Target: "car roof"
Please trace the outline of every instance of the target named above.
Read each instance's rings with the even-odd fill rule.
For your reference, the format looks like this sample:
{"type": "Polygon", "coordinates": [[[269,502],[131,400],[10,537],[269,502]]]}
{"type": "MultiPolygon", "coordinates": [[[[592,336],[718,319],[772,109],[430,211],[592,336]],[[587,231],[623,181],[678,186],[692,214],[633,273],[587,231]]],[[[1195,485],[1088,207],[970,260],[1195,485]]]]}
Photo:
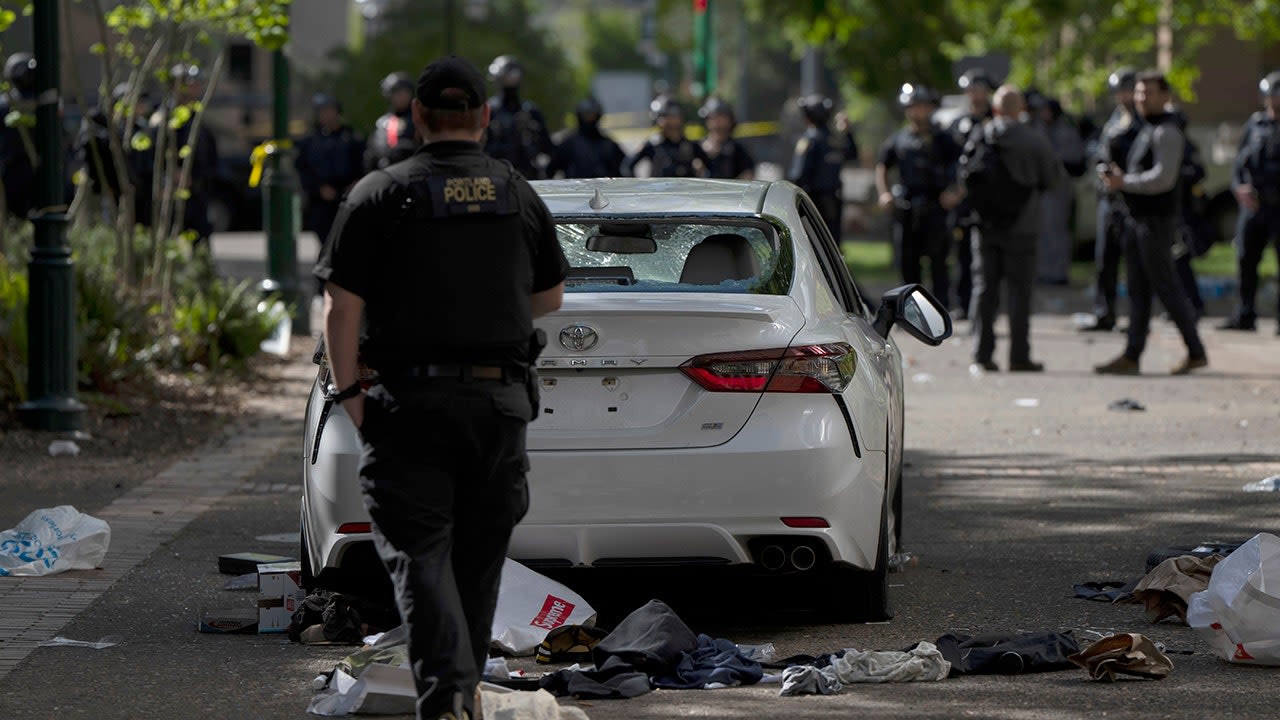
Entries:
{"type": "Polygon", "coordinates": [[[759,215],[772,182],[686,178],[607,178],[601,179],[536,181],[531,183],[553,214],[561,217],[654,215],[699,216],[759,215]],[[601,209],[593,209],[590,204],[598,190],[607,202],[601,209]]]}

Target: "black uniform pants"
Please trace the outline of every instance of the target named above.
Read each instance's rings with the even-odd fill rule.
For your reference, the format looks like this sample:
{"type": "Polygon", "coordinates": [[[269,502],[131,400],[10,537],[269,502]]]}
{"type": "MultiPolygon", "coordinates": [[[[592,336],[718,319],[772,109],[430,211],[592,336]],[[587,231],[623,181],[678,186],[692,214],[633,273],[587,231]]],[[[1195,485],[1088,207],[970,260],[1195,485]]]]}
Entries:
{"type": "Polygon", "coordinates": [[[409,656],[418,694],[418,718],[436,718],[447,712],[469,711],[474,718],[474,696],[487,656],[500,579],[511,531],[527,510],[525,431],[531,408],[525,385],[481,380],[470,382],[434,379],[376,386],[366,395],[361,472],[365,503],[371,517],[375,546],[392,579],[400,613],[409,635],[409,656]]]}
{"type": "Polygon", "coordinates": [[[1173,248],[1178,219],[1172,216],[1135,217],[1125,235],[1126,268],[1130,299],[1130,321],[1125,356],[1136,362],[1144,351],[1151,319],[1153,295],[1159,298],[1177,327],[1192,358],[1205,358],[1205,351],[1197,331],[1194,310],[1176,274],[1173,256],[1173,248]]]}
{"type": "Polygon", "coordinates": [[[1095,240],[1095,261],[1097,274],[1094,313],[1099,320],[1114,322],[1116,315],[1118,277],[1124,249],[1123,237],[1124,231],[1123,220],[1112,211],[1112,201],[1108,195],[1100,195],[1098,201],[1095,240]]]}
{"type": "Polygon", "coordinates": [[[929,258],[933,296],[944,302],[949,297],[948,248],[945,214],[938,206],[916,203],[909,209],[901,209],[895,213],[893,228],[894,250],[904,283],[922,283],[922,262],[925,257],[929,258]]]}
{"type": "Polygon", "coordinates": [[[1236,313],[1241,319],[1254,320],[1257,315],[1255,303],[1258,286],[1258,266],[1268,244],[1274,243],[1278,257],[1280,257],[1280,205],[1261,206],[1258,211],[1250,211],[1242,208],[1237,222],[1236,243],[1239,277],[1239,306],[1236,313]]]}
{"type": "Polygon", "coordinates": [[[955,306],[968,314],[973,298],[973,281],[972,266],[974,257],[972,248],[976,227],[969,218],[971,212],[967,205],[963,205],[948,215],[948,225],[956,252],[957,275],[955,284],[956,298],[955,306]]]}
{"type": "Polygon", "coordinates": [[[994,326],[998,313],[1002,286],[1007,289],[1010,333],[1009,363],[1028,363],[1032,361],[1029,338],[1029,328],[1033,291],[1037,267],[1037,240],[1034,234],[1016,234],[1005,231],[992,231],[979,228],[973,234],[973,271],[974,285],[971,315],[975,340],[973,357],[976,362],[992,361],[996,343],[994,326]]]}
{"type": "Polygon", "coordinates": [[[821,216],[838,247],[842,238],[842,221],[843,201],[838,193],[824,193],[811,196],[821,216]]]}

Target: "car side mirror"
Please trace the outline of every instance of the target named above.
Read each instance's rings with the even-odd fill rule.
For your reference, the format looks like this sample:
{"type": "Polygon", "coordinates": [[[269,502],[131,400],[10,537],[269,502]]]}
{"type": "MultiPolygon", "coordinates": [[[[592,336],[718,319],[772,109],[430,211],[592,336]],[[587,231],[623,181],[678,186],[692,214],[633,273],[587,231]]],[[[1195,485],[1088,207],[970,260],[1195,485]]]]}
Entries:
{"type": "Polygon", "coordinates": [[[894,289],[884,294],[874,322],[877,333],[887,339],[893,325],[899,325],[920,341],[933,346],[939,345],[952,334],[953,329],[950,315],[942,305],[919,284],[909,284],[894,289]]]}

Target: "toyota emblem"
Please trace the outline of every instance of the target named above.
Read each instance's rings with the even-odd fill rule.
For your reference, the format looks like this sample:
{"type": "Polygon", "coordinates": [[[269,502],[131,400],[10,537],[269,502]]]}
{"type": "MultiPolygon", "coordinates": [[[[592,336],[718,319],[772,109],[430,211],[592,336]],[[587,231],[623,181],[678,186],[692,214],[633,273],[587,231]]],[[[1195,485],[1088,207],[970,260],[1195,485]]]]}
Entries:
{"type": "Polygon", "coordinates": [[[560,331],[559,338],[561,345],[566,349],[579,352],[589,350],[597,344],[599,338],[597,332],[592,328],[583,324],[575,324],[566,327],[560,331]]]}

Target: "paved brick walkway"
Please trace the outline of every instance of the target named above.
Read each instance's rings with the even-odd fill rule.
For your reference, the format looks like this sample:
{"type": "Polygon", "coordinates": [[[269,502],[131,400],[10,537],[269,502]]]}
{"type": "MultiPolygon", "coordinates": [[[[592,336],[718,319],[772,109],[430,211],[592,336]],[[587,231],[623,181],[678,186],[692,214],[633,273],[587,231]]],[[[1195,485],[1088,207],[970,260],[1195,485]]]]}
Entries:
{"type": "Polygon", "coordinates": [[[272,397],[268,407],[256,407],[251,420],[234,424],[186,460],[181,460],[92,515],[106,521],[111,529],[110,546],[102,569],[87,571],[69,571],[45,577],[11,577],[0,580],[0,680],[13,670],[39,643],[58,635],[62,628],[158,548],[222,498],[237,492],[300,492],[300,485],[279,484],[260,489],[251,482],[267,462],[300,443],[306,376],[310,369],[301,366],[290,369],[291,391],[295,381],[300,392],[272,397]]]}

